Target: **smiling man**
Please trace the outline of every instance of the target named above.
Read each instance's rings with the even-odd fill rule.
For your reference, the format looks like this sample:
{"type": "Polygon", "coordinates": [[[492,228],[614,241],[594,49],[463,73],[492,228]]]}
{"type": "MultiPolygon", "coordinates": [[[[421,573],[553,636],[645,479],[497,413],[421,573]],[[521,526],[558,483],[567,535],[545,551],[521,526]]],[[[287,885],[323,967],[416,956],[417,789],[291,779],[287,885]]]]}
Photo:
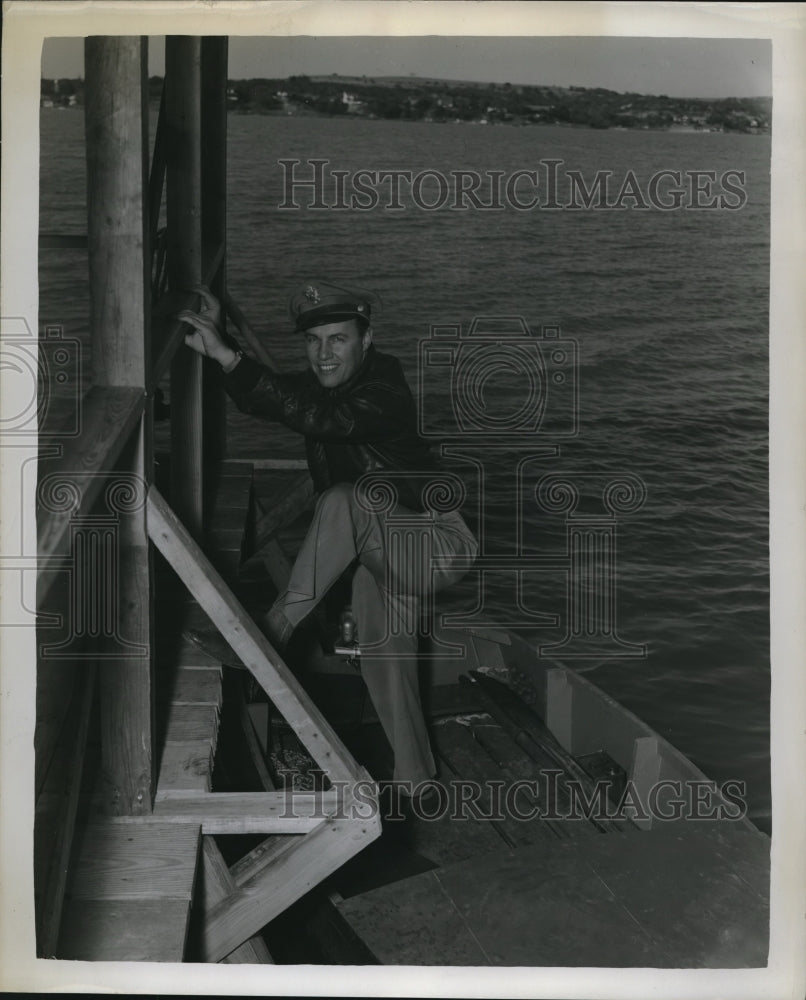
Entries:
{"type": "Polygon", "coordinates": [[[184,311],[178,316],[195,329],[185,338],[188,346],[215,359],[223,368],[225,388],[242,412],[279,422],[304,436],[309,469],[319,498],[310,527],[294,563],[287,588],[260,623],[275,646],[283,650],[294,628],[310,613],[347,568],[352,568],[352,603],[361,651],[361,672],[394,755],[394,779],[408,789],[434,776],[435,768],[420,702],[416,654],[420,600],[463,577],[477,553],[477,543],[457,509],[438,513],[423,506],[429,485],[440,478],[440,468],[427,443],[418,435],[416,407],[398,360],[374,348],[369,297],[319,280],[305,283],[289,302],[296,333],[304,340],[308,370],[281,375],[228,346],[222,333],[220,305],[207,289],[200,289],[203,305],[199,313],[184,311]],[[381,510],[369,498],[366,474],[394,501],[381,510]],[[394,522],[405,523],[405,546],[394,532],[394,522]]]}

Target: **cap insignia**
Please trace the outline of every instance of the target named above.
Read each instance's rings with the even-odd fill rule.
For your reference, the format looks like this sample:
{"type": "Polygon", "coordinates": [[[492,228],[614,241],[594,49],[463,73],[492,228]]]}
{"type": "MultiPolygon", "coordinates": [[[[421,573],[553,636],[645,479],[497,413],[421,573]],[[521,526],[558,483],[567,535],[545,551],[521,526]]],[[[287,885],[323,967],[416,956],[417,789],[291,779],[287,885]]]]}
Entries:
{"type": "Polygon", "coordinates": [[[306,287],[304,294],[307,300],[315,305],[320,302],[320,295],[318,290],[314,286],[310,285],[306,287]]]}

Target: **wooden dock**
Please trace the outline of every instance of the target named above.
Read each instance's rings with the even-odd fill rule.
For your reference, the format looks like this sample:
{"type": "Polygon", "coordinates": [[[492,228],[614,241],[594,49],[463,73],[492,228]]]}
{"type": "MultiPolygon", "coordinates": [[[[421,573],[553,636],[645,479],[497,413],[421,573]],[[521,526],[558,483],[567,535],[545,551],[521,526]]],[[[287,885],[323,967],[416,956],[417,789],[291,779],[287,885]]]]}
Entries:
{"type": "MultiPolygon", "coordinates": [[[[88,230],[66,244],[88,250],[90,292],[87,321],[92,349],[93,383],[80,403],[81,424],[63,443],[43,451],[38,471],[38,552],[37,607],[41,631],[37,694],[35,867],[37,954],[47,956],[266,961],[266,950],[255,937],[262,926],[379,835],[377,816],[356,821],[348,808],[355,783],[367,777],[307,693],[249,616],[235,593],[253,481],[252,466],[226,462],[225,396],[211,364],[183,346],[187,328],[176,316],[182,309],[199,309],[197,286],[206,283],[224,305],[247,343],[260,345],[226,289],[226,202],[227,38],[168,36],[164,88],[152,157],[148,129],[148,39],[92,35],[85,42],[88,230]],[[342,800],[326,785],[312,795],[287,794],[259,782],[254,791],[216,792],[213,779],[222,703],[222,668],[184,641],[182,630],[196,625],[221,631],[268,700],[330,782],[341,781],[342,800]],[[262,833],[266,844],[234,871],[222,859],[213,836],[262,833]],[[155,462],[154,399],[165,387],[170,405],[169,457],[155,462]],[[167,229],[157,230],[164,204],[167,229]]],[[[310,482],[294,488],[284,505],[296,513],[310,482]]],[[[52,233],[41,246],[64,247],[65,241],[52,233]]]]}
{"type": "Polygon", "coordinates": [[[445,865],[334,903],[337,912],[378,963],[394,965],[437,965],[698,968],[739,968],[767,966],[769,840],[743,830],[727,831],[696,827],[619,836],[598,835],[595,851],[586,839],[572,838],[502,849],[445,865]]]}

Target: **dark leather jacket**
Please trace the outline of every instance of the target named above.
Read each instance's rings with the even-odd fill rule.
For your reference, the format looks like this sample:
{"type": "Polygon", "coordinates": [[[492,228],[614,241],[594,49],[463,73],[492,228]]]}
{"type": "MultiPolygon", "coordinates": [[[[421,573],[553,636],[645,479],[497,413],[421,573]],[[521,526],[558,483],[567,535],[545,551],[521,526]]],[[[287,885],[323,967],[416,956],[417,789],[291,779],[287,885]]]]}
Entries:
{"type": "Polygon", "coordinates": [[[241,411],[279,422],[304,435],[309,469],[317,492],[339,483],[355,483],[364,473],[390,471],[401,505],[422,512],[421,492],[429,481],[428,472],[438,473],[440,466],[425,440],[418,434],[416,406],[399,361],[395,357],[380,353],[371,345],[358,371],[346,383],[332,389],[323,388],[311,370],[289,374],[279,374],[244,356],[233,371],[223,377],[226,390],[241,411]]]}

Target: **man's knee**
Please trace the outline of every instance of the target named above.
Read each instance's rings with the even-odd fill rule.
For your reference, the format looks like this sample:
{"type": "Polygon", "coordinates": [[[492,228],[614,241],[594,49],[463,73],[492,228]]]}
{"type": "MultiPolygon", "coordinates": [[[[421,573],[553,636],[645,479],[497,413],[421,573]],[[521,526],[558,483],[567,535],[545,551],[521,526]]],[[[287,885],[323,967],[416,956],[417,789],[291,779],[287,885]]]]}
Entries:
{"type": "Polygon", "coordinates": [[[339,483],[323,491],[319,498],[317,509],[320,516],[352,532],[357,541],[364,545],[377,531],[382,530],[382,516],[372,512],[356,493],[356,485],[348,483],[339,483]]]}
{"type": "Polygon", "coordinates": [[[353,484],[347,483],[339,483],[324,490],[320,495],[318,501],[318,505],[333,505],[348,504],[352,503],[354,488],[353,484]]]}
{"type": "Polygon", "coordinates": [[[319,515],[346,525],[351,523],[354,506],[354,488],[352,484],[344,483],[339,483],[323,491],[320,495],[317,502],[317,511],[319,515]]]}

